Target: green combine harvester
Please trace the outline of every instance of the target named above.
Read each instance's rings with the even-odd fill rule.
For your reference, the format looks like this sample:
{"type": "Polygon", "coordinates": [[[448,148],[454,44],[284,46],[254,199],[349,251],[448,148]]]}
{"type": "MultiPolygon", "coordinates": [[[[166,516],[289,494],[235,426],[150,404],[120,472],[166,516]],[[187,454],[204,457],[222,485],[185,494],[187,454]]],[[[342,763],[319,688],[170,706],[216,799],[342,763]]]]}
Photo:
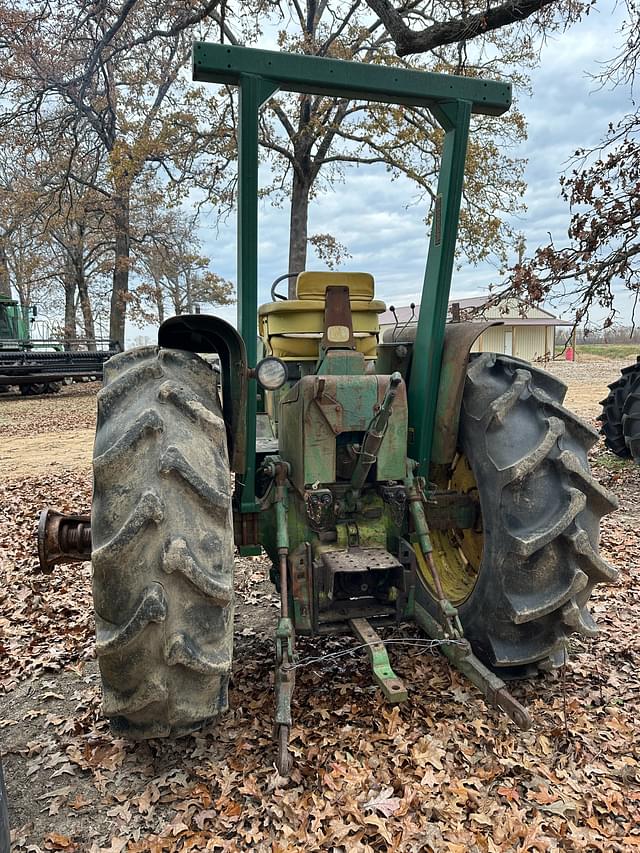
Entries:
{"type": "Polygon", "coordinates": [[[216,316],[195,315],[170,318],[159,329],[158,345],[119,353],[105,365],[94,453],[94,493],[91,517],[66,516],[49,509],[41,515],[39,544],[42,569],[91,555],[98,655],[103,686],[103,710],[116,733],[135,738],[181,736],[226,710],[233,651],[234,546],[244,555],[267,553],[282,605],[275,636],[275,730],[278,769],[287,774],[296,748],[290,745],[297,637],[351,633],[368,646],[375,680],[389,702],[410,701],[410,690],[392,670],[378,627],[413,620],[482,693],[524,730],[532,722],[504,682],[562,666],[572,631],[591,637],[597,629],[586,605],[594,584],[614,582],[618,572],[598,555],[599,521],[616,503],[591,475],[586,455],[598,434],[562,406],[566,387],[551,375],[514,357],[488,353],[470,356],[471,345],[489,323],[446,323],[471,114],[500,115],[510,107],[511,89],[504,83],[197,42],[194,49],[194,79],[239,87],[238,282],[239,332],[216,316]],[[258,308],[258,118],[261,105],[279,90],[428,107],[442,127],[444,143],[418,324],[381,341],[378,317],[384,309],[369,273],[305,272],[290,276],[287,290],[258,308]],[[202,355],[218,354],[220,377],[202,355]],[[256,326],[267,354],[258,359],[256,326]]]}
{"type": "Polygon", "coordinates": [[[23,308],[17,301],[0,295],[0,393],[9,391],[13,387],[17,387],[23,395],[53,394],[59,391],[65,381],[81,380],[85,378],[101,378],[104,363],[118,352],[118,348],[101,339],[97,339],[93,350],[89,349],[85,341],[73,340],[63,344],[59,338],[34,338],[31,333],[31,323],[37,317],[37,307],[23,308]]]}

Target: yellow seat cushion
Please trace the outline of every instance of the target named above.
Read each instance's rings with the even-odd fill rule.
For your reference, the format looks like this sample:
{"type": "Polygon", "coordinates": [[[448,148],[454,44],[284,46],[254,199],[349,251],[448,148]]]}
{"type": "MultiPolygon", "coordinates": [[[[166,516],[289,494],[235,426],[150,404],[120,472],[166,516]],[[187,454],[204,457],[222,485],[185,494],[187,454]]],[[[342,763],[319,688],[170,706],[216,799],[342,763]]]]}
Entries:
{"type": "Polygon", "coordinates": [[[354,272],[344,273],[332,271],[304,271],[297,276],[296,283],[296,294],[298,300],[324,300],[327,286],[348,286],[351,300],[373,300],[374,294],[374,277],[369,273],[354,272]]]}
{"type": "MultiPolygon", "coordinates": [[[[323,333],[325,300],[289,300],[265,304],[259,307],[259,327],[260,333],[269,353],[285,360],[315,360],[319,354],[319,344],[323,333]]],[[[355,300],[351,299],[353,331],[356,341],[356,349],[368,358],[375,358],[379,327],[378,315],[386,310],[385,303],[379,300],[355,300]]]]}
{"type": "Polygon", "coordinates": [[[374,279],[369,273],[305,272],[299,274],[296,281],[297,299],[267,303],[259,307],[259,325],[260,333],[269,353],[287,361],[314,360],[318,358],[320,341],[323,335],[326,289],[330,286],[347,286],[349,290],[353,329],[357,351],[362,352],[366,358],[375,358],[379,329],[378,315],[387,310],[384,302],[374,299],[374,279]]]}
{"type": "MultiPolygon", "coordinates": [[[[287,334],[289,335],[315,333],[322,334],[323,330],[325,304],[324,300],[291,300],[265,304],[259,307],[260,329],[261,335],[287,334]]],[[[379,300],[362,301],[358,300],[351,300],[352,320],[354,333],[379,333],[378,315],[386,310],[386,304],[379,300]]]]}
{"type": "MultiPolygon", "coordinates": [[[[318,358],[321,336],[307,337],[280,336],[276,335],[269,338],[268,345],[269,354],[277,357],[285,361],[314,361],[318,358]]],[[[367,336],[355,338],[356,350],[362,353],[368,360],[376,357],[378,339],[376,335],[365,335],[367,336]]]]}

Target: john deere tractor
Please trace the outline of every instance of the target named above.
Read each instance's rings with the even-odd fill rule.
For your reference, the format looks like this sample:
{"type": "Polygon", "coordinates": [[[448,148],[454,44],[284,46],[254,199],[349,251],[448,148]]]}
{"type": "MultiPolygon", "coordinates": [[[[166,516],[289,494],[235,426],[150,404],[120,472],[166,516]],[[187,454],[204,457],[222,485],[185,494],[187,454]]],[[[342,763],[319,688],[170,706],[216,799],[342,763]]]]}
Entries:
{"type": "Polygon", "coordinates": [[[487,323],[445,324],[471,114],[501,115],[512,101],[509,84],[236,47],[195,43],[194,79],[239,87],[239,139],[238,286],[240,333],[218,317],[199,315],[170,318],[159,329],[158,345],[117,354],[105,366],[94,453],[94,497],[91,519],[43,512],[39,546],[44,567],[91,553],[98,655],[103,684],[103,709],[115,732],[136,738],[181,735],[226,710],[233,646],[233,544],[243,555],[267,552],[282,605],[275,638],[276,733],[279,770],[287,772],[297,636],[353,632],[369,650],[375,679],[390,702],[405,700],[408,691],[393,671],[377,627],[413,619],[485,696],[524,729],[532,721],[506,688],[505,681],[563,665],[570,632],[592,636],[597,629],[586,605],[594,584],[614,582],[617,572],[598,555],[599,519],[615,505],[612,496],[592,478],[586,454],[598,435],[561,405],[566,387],[551,375],[516,358],[497,354],[468,355],[487,323]],[[384,309],[369,273],[300,272],[272,290],[272,301],[257,308],[258,113],[261,105],[279,90],[428,107],[443,129],[443,149],[418,324],[380,336],[379,315],[384,309]],[[220,373],[202,356],[218,353],[220,373]],[[264,351],[258,359],[257,326],[264,351]]]}

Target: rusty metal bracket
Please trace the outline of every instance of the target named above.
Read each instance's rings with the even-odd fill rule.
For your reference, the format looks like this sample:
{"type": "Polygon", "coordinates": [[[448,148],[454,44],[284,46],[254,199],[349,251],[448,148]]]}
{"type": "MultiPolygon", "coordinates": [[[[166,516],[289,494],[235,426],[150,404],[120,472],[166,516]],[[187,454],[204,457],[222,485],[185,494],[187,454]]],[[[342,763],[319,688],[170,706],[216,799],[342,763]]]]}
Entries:
{"type": "Polygon", "coordinates": [[[304,493],[304,504],[310,528],[316,532],[335,528],[335,523],[334,498],[330,489],[316,489],[314,490],[306,490],[304,493]]]}
{"type": "Polygon", "coordinates": [[[358,573],[402,568],[401,564],[395,556],[382,548],[369,548],[353,547],[346,550],[325,551],[322,555],[322,562],[332,574],[339,573],[358,573]]]}
{"type": "Polygon", "coordinates": [[[465,494],[449,491],[429,491],[424,507],[429,530],[472,529],[476,527],[480,513],[479,499],[476,494],[465,494]]]}
{"type": "Polygon", "coordinates": [[[343,406],[337,399],[329,394],[325,390],[327,379],[319,376],[316,380],[316,391],[313,400],[319,411],[326,421],[329,427],[336,436],[342,431],[343,425],[343,406]]]}
{"type": "Polygon", "coordinates": [[[288,578],[289,546],[288,523],[288,485],[289,465],[277,457],[272,457],[265,460],[265,468],[269,468],[276,485],[275,503],[276,507],[277,539],[279,562],[281,609],[275,637],[276,654],[275,683],[275,695],[276,705],[274,733],[277,745],[276,767],[282,776],[288,776],[293,765],[288,745],[292,722],[291,715],[291,704],[295,680],[294,657],[295,629],[289,614],[289,589],[288,578]]]}
{"type": "Polygon", "coordinates": [[[417,602],[414,609],[415,620],[432,639],[443,640],[441,649],[452,665],[467,677],[480,691],[488,702],[501,710],[522,730],[528,730],[532,724],[532,720],[527,709],[518,702],[508,690],[504,682],[487,668],[473,653],[468,642],[458,639],[453,643],[447,643],[442,626],[417,602]]]}
{"type": "Polygon", "coordinates": [[[380,494],[384,502],[389,506],[394,524],[401,530],[403,530],[405,516],[407,503],[407,494],[404,486],[400,485],[390,485],[380,487],[380,494]]]}
{"type": "Polygon", "coordinates": [[[324,357],[327,351],[333,348],[355,350],[355,341],[353,333],[353,327],[349,288],[344,286],[328,286],[325,293],[324,333],[320,345],[320,358],[324,357]]]}
{"type": "Polygon", "coordinates": [[[259,529],[259,513],[242,513],[238,511],[237,507],[234,507],[233,514],[234,540],[241,556],[253,556],[260,555],[262,551],[260,544],[259,529]]]}
{"type": "Polygon", "coordinates": [[[372,667],[374,679],[381,689],[387,700],[393,703],[399,703],[405,701],[408,697],[408,693],[401,679],[396,675],[391,666],[383,640],[366,619],[362,618],[349,620],[349,625],[357,638],[363,643],[367,644],[367,650],[372,667]]]}
{"type": "Polygon", "coordinates": [[[277,746],[276,766],[281,776],[288,776],[292,767],[292,760],[288,744],[292,724],[291,707],[293,692],[295,684],[294,651],[294,629],[292,620],[287,617],[280,617],[276,631],[276,659],[275,682],[275,697],[276,705],[274,734],[277,746]]]}
{"type": "Polygon", "coordinates": [[[80,562],[91,560],[91,515],[65,515],[49,507],[42,510],[40,514],[37,538],[38,546],[39,568],[42,573],[51,573],[57,564],[80,562]]]}

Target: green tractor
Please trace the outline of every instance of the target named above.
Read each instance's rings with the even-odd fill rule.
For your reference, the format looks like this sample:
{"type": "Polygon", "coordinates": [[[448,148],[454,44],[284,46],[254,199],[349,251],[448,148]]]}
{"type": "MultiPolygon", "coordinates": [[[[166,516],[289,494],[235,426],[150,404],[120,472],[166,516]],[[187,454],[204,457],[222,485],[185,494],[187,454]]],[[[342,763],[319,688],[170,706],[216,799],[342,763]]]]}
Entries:
{"type": "Polygon", "coordinates": [[[353,632],[369,650],[375,680],[391,703],[407,698],[376,628],[413,619],[485,696],[523,729],[531,725],[529,714],[508,691],[504,681],[563,665],[570,632],[592,636],[597,630],[586,604],[595,583],[613,583],[618,573],[598,555],[599,522],[616,502],[591,476],[586,454],[598,435],[561,405],[566,387],[551,375],[516,358],[486,353],[470,357],[470,348],[487,323],[445,324],[471,113],[502,115],[512,101],[509,84],[199,42],[194,49],[194,79],[239,87],[239,332],[219,318],[202,315],[173,317],[160,326],[158,344],[118,354],[107,363],[99,397],[91,519],[43,512],[39,545],[44,568],[91,553],[98,656],[103,684],[103,710],[116,732],[135,738],[181,735],[226,710],[233,648],[233,544],[244,555],[267,552],[281,600],[275,655],[277,766],[287,773],[297,637],[353,632]],[[272,289],[273,302],[257,307],[258,116],[261,105],[278,90],[427,106],[442,126],[444,142],[418,325],[380,337],[379,318],[385,304],[375,299],[373,277],[367,273],[305,272],[290,277],[286,294],[272,289]],[[219,356],[219,375],[203,357],[211,352],[219,356]],[[258,360],[256,323],[266,352],[258,360]]]}

